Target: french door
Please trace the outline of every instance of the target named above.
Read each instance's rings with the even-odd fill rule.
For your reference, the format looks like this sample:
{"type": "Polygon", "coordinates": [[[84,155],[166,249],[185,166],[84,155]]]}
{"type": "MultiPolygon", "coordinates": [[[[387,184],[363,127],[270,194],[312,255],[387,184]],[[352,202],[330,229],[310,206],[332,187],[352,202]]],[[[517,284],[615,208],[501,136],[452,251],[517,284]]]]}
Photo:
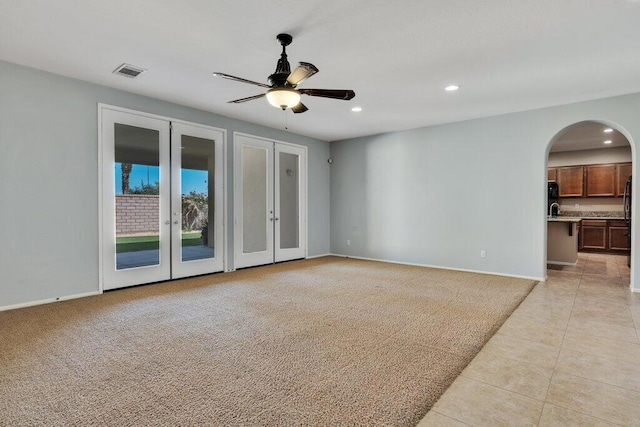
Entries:
{"type": "Polygon", "coordinates": [[[234,137],[234,262],[235,268],[239,268],[260,265],[306,257],[306,228],[307,180],[306,147],[272,141],[236,133],[234,137]]]}
{"type": "Polygon", "coordinates": [[[223,155],[225,132],[218,129],[187,123],[101,106],[102,223],[101,227],[102,283],[105,290],[219,271],[224,269],[223,203],[223,155]]]}

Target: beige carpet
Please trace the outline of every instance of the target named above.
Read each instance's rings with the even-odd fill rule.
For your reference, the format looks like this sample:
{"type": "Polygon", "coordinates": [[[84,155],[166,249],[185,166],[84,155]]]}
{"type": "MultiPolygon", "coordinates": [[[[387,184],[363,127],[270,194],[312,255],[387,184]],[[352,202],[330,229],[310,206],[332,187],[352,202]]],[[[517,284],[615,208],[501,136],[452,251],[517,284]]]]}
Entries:
{"type": "Polygon", "coordinates": [[[116,291],[97,296],[0,313],[0,425],[117,425],[415,425],[535,285],[534,281],[329,257],[288,263],[116,291]]]}

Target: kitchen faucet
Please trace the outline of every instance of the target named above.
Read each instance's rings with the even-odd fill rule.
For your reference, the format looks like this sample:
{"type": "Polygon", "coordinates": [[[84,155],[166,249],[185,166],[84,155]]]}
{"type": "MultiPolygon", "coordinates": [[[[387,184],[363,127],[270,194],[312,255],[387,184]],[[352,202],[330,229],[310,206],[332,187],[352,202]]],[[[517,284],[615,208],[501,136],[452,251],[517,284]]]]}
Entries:
{"type": "Polygon", "coordinates": [[[548,216],[551,217],[552,217],[553,207],[555,206],[557,209],[557,214],[561,213],[560,212],[559,204],[556,201],[549,206],[549,211],[548,216]]]}

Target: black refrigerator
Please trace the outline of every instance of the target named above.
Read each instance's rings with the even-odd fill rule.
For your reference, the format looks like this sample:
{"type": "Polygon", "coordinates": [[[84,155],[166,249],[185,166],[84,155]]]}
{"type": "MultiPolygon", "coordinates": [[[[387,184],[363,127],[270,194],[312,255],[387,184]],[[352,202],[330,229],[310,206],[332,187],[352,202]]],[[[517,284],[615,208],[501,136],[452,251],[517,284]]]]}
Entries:
{"type": "MultiPolygon", "coordinates": [[[[631,211],[632,189],[632,178],[630,175],[625,185],[623,197],[623,201],[624,219],[628,229],[627,235],[629,248],[631,248],[632,231],[631,226],[631,211]]],[[[631,252],[628,258],[628,265],[630,268],[631,256],[631,252]]]]}

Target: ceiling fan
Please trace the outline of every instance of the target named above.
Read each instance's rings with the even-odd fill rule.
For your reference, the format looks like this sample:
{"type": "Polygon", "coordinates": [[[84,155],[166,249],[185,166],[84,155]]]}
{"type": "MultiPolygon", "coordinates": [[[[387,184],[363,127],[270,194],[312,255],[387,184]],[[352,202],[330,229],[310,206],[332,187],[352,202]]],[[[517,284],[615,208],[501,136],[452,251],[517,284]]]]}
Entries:
{"type": "Polygon", "coordinates": [[[268,77],[269,85],[215,71],[212,75],[232,80],[262,87],[268,89],[265,93],[235,100],[229,101],[229,103],[242,103],[267,96],[266,97],[270,104],[283,110],[290,108],[295,113],[303,113],[309,109],[300,101],[301,95],[313,96],[343,100],[349,100],[355,97],[355,92],[351,90],[317,89],[297,89],[298,85],[319,71],[312,63],[300,62],[297,68],[292,72],[287,58],[286,47],[294,40],[291,35],[282,33],[276,37],[282,46],[282,52],[276,68],[275,72],[268,77]]]}

